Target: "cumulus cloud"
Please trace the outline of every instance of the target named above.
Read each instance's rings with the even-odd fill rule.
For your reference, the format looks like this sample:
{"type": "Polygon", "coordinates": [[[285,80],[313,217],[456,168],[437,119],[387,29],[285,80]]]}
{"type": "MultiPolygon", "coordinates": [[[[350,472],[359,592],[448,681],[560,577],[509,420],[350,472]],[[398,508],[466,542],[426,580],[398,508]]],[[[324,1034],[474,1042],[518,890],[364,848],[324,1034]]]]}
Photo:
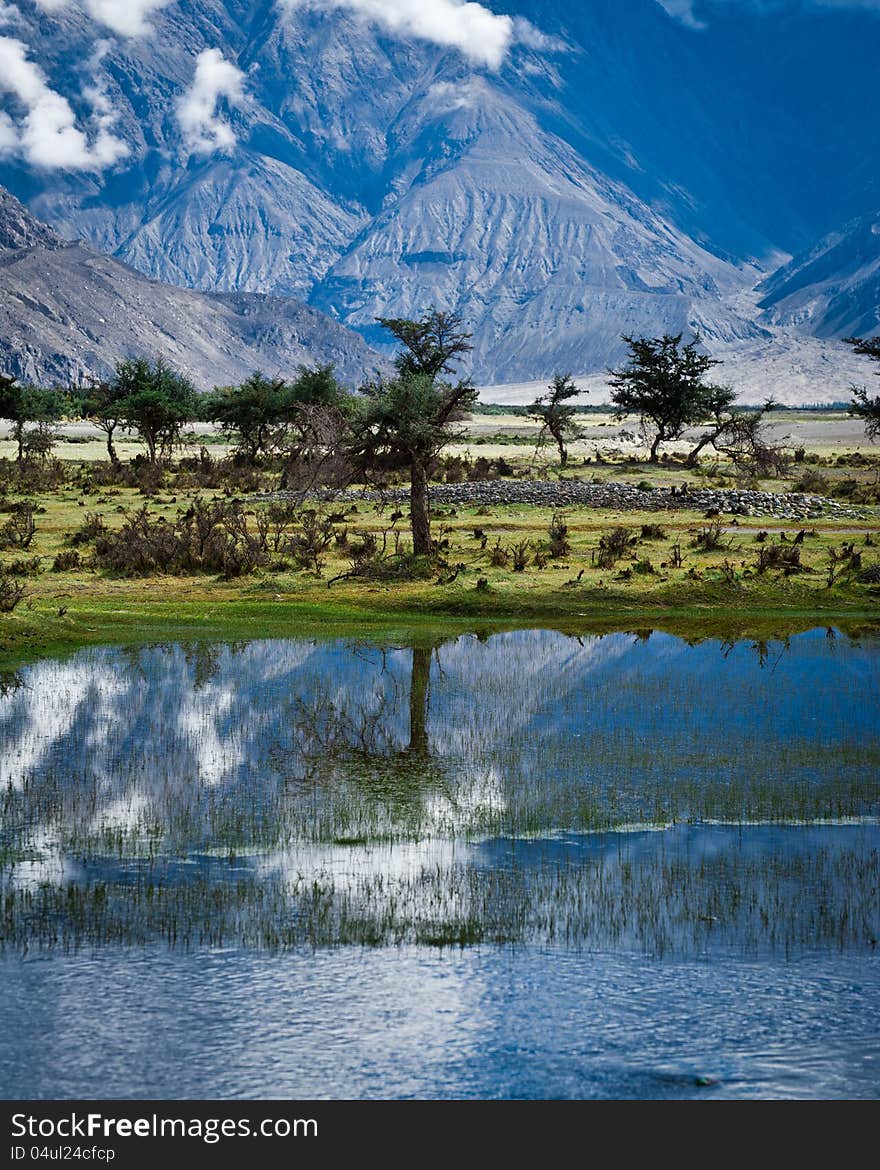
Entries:
{"type": "Polygon", "coordinates": [[[5,0],[0,0],[0,27],[6,27],[21,23],[21,14],[15,5],[10,3],[6,3],[5,0]]]}
{"type": "Polygon", "coordinates": [[[232,106],[242,105],[244,97],[244,74],[236,65],[226,60],[220,49],[208,49],[201,52],[197,59],[195,76],[191,86],[178,101],[177,116],[187,147],[196,154],[222,153],[231,150],[237,141],[234,131],[218,111],[218,106],[223,98],[232,106]]]}
{"type": "Polygon", "coordinates": [[[656,0],[671,15],[689,27],[703,29],[707,27],[708,18],[713,8],[736,6],[740,8],[761,12],[770,12],[793,8],[814,9],[869,10],[880,12],[880,0],[656,0]]]}
{"type": "Polygon", "coordinates": [[[0,93],[10,94],[26,112],[18,125],[5,113],[0,121],[0,148],[7,154],[20,154],[30,165],[48,169],[99,170],[112,165],[128,153],[128,146],[109,131],[111,115],[107,109],[96,111],[92,136],[77,127],[75,114],[67,99],[49,87],[41,68],[28,59],[28,47],[20,41],[7,37],[0,37],[0,93]]]}
{"type": "Polygon", "coordinates": [[[516,37],[514,21],[511,17],[494,13],[483,5],[465,0],[278,0],[286,9],[309,8],[350,11],[360,15],[396,35],[421,39],[445,47],[457,49],[473,62],[494,70],[502,65],[516,37]]]}
{"type": "Polygon", "coordinates": [[[83,8],[93,19],[122,36],[139,36],[150,30],[149,17],[156,11],[167,6],[173,0],[36,0],[39,7],[49,12],[55,12],[73,5],[83,8]]]}

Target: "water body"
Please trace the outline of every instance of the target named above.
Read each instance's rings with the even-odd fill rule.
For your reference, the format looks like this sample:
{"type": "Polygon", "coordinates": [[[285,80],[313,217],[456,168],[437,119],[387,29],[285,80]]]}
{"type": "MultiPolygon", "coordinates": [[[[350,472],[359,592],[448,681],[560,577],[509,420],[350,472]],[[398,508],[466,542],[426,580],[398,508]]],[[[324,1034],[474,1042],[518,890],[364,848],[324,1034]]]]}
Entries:
{"type": "Polygon", "coordinates": [[[576,637],[534,629],[480,637],[427,638],[415,646],[307,639],[89,650],[0,677],[0,880],[3,896],[0,965],[7,1021],[0,1043],[0,1095],[8,1097],[471,1097],[876,1096],[880,1087],[880,905],[880,638],[821,629],[783,641],[691,644],[659,632],[576,637]]]}

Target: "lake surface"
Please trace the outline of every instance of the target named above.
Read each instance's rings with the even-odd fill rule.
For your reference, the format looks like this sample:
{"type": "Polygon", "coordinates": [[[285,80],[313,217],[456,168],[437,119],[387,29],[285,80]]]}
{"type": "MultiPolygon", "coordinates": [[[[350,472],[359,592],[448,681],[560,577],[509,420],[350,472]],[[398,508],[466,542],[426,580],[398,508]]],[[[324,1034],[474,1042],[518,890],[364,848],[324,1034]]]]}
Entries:
{"type": "Polygon", "coordinates": [[[782,641],[693,644],[659,632],[575,637],[532,630],[394,644],[310,639],[89,650],[0,677],[0,936],[6,1024],[0,1042],[0,1097],[468,1097],[877,1096],[880,1089],[880,698],[880,637],[821,629],[782,641]]]}

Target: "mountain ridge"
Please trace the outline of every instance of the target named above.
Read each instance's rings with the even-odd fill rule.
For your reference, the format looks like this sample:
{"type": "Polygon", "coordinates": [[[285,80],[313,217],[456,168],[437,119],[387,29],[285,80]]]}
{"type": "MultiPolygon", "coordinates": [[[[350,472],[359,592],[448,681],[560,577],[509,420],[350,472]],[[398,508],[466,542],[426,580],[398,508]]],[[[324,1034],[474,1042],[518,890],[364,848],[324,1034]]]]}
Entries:
{"type": "Polygon", "coordinates": [[[275,0],[179,0],[152,14],[153,35],[109,42],[97,64],[89,50],[96,32],[74,3],[49,16],[21,0],[19,32],[49,77],[76,103],[87,80],[101,89],[130,155],[105,173],[42,173],[13,158],[0,159],[0,178],[64,234],[81,237],[158,280],[208,291],[294,294],[381,346],[375,316],[418,315],[433,304],[459,311],[475,333],[474,376],[480,382],[542,378],[559,368],[592,373],[625,356],[620,334],[700,329],[712,346],[781,344],[793,351],[802,333],[823,327],[812,317],[781,312],[750,295],[777,270],[839,224],[877,205],[880,125],[871,115],[870,33],[880,28],[875,13],[713,10],[710,29],[685,28],[653,0],[593,0],[587,7],[526,0],[492,3],[493,11],[532,22],[497,69],[476,68],[464,53],[389,32],[353,13],[308,3],[283,10],[275,0]],[[234,144],[203,156],[188,146],[175,114],[200,54],[217,50],[243,74],[241,99],[220,100],[213,112],[234,144]],[[821,100],[811,98],[814,77],[823,77],[821,100]]]}
{"type": "Polygon", "coordinates": [[[298,366],[333,361],[342,380],[355,386],[384,362],[358,335],[329,320],[317,310],[292,299],[252,293],[209,293],[160,284],[111,257],[98,253],[81,242],[67,242],[33,218],[17,200],[0,187],[0,368],[26,382],[78,385],[111,375],[117,360],[140,355],[162,356],[203,389],[239,381],[259,367],[271,374],[294,374],[298,366]]]}

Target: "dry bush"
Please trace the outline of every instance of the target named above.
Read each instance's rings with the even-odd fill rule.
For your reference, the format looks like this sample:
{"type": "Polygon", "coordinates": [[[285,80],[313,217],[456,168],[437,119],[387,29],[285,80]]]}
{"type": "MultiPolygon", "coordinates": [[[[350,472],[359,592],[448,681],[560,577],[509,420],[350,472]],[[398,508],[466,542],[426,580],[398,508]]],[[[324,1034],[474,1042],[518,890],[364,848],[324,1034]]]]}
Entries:
{"type": "Polygon", "coordinates": [[[11,613],[20,603],[26,595],[26,586],[5,573],[0,573],[0,613],[11,613]]]}
{"type": "Polygon", "coordinates": [[[208,502],[196,501],[184,512],[179,512],[174,521],[151,517],[145,507],[127,518],[121,530],[100,537],[96,543],[96,562],[99,567],[124,575],[147,576],[159,573],[181,574],[203,572],[218,573],[229,579],[248,574],[269,562],[268,551],[258,532],[252,531],[242,505],[234,502],[208,502]]]}
{"type": "Polygon", "coordinates": [[[549,540],[549,555],[555,559],[567,557],[571,551],[567,519],[563,514],[554,513],[548,530],[549,540]]]}
{"type": "Polygon", "coordinates": [[[510,566],[511,555],[509,550],[501,545],[500,538],[498,538],[490,553],[490,563],[493,567],[500,568],[506,568],[510,566]]]}
{"type": "Polygon", "coordinates": [[[693,547],[702,552],[713,552],[728,546],[724,542],[722,525],[719,519],[701,529],[691,543],[693,547]]]}
{"type": "Polygon", "coordinates": [[[763,573],[769,569],[783,571],[785,575],[805,571],[801,563],[801,546],[797,544],[788,545],[778,544],[765,544],[758,551],[756,566],[758,573],[763,573]]]}
{"type": "Polygon", "coordinates": [[[82,563],[80,555],[78,551],[74,549],[58,553],[54,559],[52,566],[52,572],[66,572],[78,570],[82,567],[82,563]]]}
{"type": "Polygon", "coordinates": [[[35,508],[31,502],[23,502],[14,505],[10,518],[0,529],[0,549],[8,549],[19,548],[25,550],[29,548],[36,533],[35,508]]]}
{"type": "Polygon", "coordinates": [[[628,528],[619,526],[600,536],[598,550],[593,550],[592,558],[597,567],[607,569],[614,567],[618,560],[628,553],[636,539],[628,528]]]}
{"type": "Polygon", "coordinates": [[[90,512],[85,515],[82,523],[78,529],[67,535],[65,539],[67,543],[74,547],[95,542],[108,531],[102,514],[90,512]]]}
{"type": "Polygon", "coordinates": [[[22,577],[35,576],[42,572],[42,559],[38,556],[30,558],[19,558],[9,563],[4,567],[3,571],[11,576],[22,577]]]}
{"type": "Polygon", "coordinates": [[[511,552],[514,571],[521,572],[525,570],[531,561],[531,543],[527,540],[523,540],[512,547],[511,552]]]}

